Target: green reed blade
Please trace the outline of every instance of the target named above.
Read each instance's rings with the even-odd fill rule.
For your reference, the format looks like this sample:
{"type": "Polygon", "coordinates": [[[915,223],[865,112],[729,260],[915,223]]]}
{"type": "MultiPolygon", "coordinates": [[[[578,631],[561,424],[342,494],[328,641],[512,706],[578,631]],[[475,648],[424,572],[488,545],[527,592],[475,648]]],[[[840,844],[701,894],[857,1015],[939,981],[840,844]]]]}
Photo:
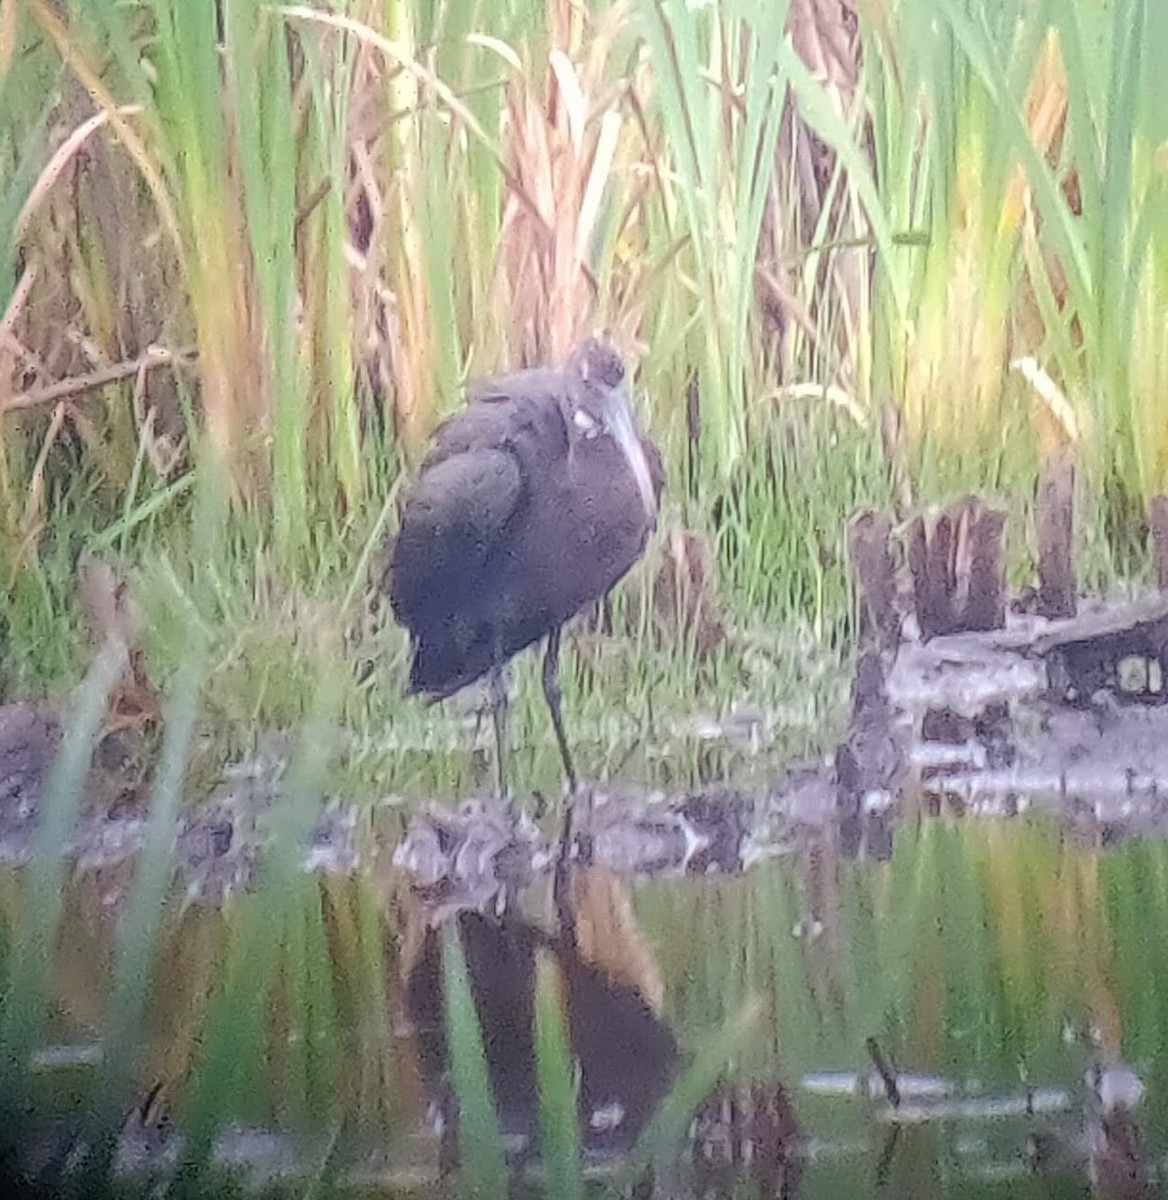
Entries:
{"type": "Polygon", "coordinates": [[[541,951],[537,956],[535,1021],[536,1033],[536,1063],[539,1097],[542,1161],[545,1169],[547,1194],[565,1200],[582,1200],[585,1188],[581,1171],[580,1129],[573,1078],[573,1061],[568,1038],[563,978],[556,962],[549,952],[541,951]]]}
{"type": "Polygon", "coordinates": [[[27,917],[15,948],[0,1020],[0,1096],[12,1099],[19,1097],[30,1054],[39,1039],[68,870],[67,849],[73,831],[84,782],[109,695],[126,664],[126,646],[113,639],[101,649],[77,695],[76,705],[48,777],[41,804],[40,824],[33,843],[25,905],[27,917]]]}
{"type": "Polygon", "coordinates": [[[458,1105],[459,1120],[460,1192],[465,1197],[505,1198],[508,1194],[508,1172],[497,1122],[482,1033],[472,995],[468,970],[456,924],[452,922],[444,928],[442,942],[443,972],[447,1033],[453,1083],[458,1105]]]}

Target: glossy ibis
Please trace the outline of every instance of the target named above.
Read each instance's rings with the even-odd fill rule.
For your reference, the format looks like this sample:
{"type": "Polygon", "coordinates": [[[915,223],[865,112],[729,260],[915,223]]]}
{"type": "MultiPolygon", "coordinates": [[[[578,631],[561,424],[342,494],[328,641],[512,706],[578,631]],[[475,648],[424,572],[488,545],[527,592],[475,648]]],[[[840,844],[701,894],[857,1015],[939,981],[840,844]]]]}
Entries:
{"type": "Polygon", "coordinates": [[[391,552],[386,581],[394,615],[410,632],[413,654],[408,692],[439,701],[485,675],[489,678],[496,745],[498,791],[506,793],[506,692],[501,671],[510,658],[542,638],[547,639],[542,682],[570,792],[576,789],[576,776],[562,721],[558,663],[561,628],[569,619],[606,594],[638,560],[654,525],[663,477],[660,458],[653,444],[640,438],[635,427],[624,364],[607,339],[588,338],[561,368],[529,369],[472,383],[467,390],[467,406],[441,425],[402,506],[400,529],[391,552]]]}

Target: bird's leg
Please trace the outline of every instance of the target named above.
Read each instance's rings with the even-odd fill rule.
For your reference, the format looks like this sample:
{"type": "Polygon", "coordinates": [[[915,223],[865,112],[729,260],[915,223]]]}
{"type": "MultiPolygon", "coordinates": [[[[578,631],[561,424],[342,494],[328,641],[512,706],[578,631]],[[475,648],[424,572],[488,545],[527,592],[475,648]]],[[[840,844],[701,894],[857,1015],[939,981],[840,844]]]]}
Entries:
{"type": "Polygon", "coordinates": [[[574,938],[574,928],[571,920],[569,886],[571,851],[575,835],[574,824],[574,805],[578,783],[563,724],[562,711],[562,697],[558,677],[558,663],[561,635],[561,627],[556,627],[548,637],[542,673],[543,692],[550,712],[564,768],[568,792],[564,806],[559,849],[553,880],[553,897],[563,937],[574,938]]]}
{"type": "Polygon", "coordinates": [[[577,789],[577,779],[563,725],[562,712],[562,697],[558,676],[558,663],[561,635],[561,627],[556,627],[549,635],[543,664],[542,681],[545,699],[550,711],[556,738],[563,763],[569,794],[574,795],[577,789]]]}
{"type": "Polygon", "coordinates": [[[507,721],[508,701],[506,683],[503,666],[491,667],[488,677],[488,686],[496,745],[496,778],[498,799],[508,801],[510,797],[507,781],[507,721]]]}

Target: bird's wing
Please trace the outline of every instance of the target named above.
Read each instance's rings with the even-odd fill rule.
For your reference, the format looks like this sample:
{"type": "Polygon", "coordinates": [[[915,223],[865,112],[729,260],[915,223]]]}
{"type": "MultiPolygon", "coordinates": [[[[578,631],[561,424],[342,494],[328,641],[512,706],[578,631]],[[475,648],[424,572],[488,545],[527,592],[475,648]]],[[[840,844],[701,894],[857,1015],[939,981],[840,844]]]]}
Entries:
{"type": "Polygon", "coordinates": [[[442,612],[450,614],[485,585],[483,573],[500,534],[521,501],[532,475],[544,471],[567,454],[568,434],[555,395],[531,386],[531,373],[490,381],[490,403],[483,394],[475,392],[469,404],[439,427],[417,478],[403,505],[400,531],[394,545],[386,581],[395,615],[405,625],[416,629],[442,612]]]}
{"type": "MultiPolygon", "coordinates": [[[[455,456],[492,449],[509,452],[518,460],[521,475],[526,475],[538,465],[547,466],[566,455],[568,447],[567,429],[556,396],[539,391],[505,395],[491,391],[474,393],[467,406],[446,421],[436,430],[431,448],[422,465],[421,472],[423,476],[438,465],[455,456]]],[[[491,387],[509,385],[509,378],[486,381],[491,387]]],[[[536,373],[527,371],[519,380],[536,373]]]]}
{"type": "Polygon", "coordinates": [[[474,542],[493,540],[514,509],[522,489],[519,467],[515,457],[504,449],[489,447],[454,454],[433,465],[420,476],[407,502],[403,517],[403,525],[407,522],[435,538],[465,537],[474,542]]]}
{"type": "Polygon", "coordinates": [[[476,588],[479,574],[506,523],[519,502],[524,487],[519,462],[510,451],[492,445],[448,454],[433,462],[431,456],[405,501],[389,568],[389,592],[396,615],[409,626],[437,610],[449,611],[458,599],[476,588]]]}
{"type": "Polygon", "coordinates": [[[528,398],[558,398],[562,396],[565,384],[563,372],[548,368],[534,368],[513,373],[468,381],[465,390],[468,404],[472,406],[479,403],[491,404],[528,398]]]}
{"type": "Polygon", "coordinates": [[[472,404],[459,411],[441,424],[435,432],[431,448],[422,463],[420,478],[439,464],[455,456],[487,450],[501,450],[507,448],[514,421],[510,407],[472,404]]]}

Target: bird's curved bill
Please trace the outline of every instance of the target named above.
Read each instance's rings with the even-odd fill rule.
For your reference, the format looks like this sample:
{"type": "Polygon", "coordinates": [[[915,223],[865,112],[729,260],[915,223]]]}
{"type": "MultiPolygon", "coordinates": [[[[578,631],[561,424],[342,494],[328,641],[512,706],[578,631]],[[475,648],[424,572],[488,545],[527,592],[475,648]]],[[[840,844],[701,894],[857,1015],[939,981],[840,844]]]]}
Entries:
{"type": "Polygon", "coordinates": [[[647,515],[651,517],[656,511],[656,497],[646,456],[634,423],[627,383],[612,392],[607,409],[607,424],[608,430],[626,459],[634,477],[647,515]]]}

